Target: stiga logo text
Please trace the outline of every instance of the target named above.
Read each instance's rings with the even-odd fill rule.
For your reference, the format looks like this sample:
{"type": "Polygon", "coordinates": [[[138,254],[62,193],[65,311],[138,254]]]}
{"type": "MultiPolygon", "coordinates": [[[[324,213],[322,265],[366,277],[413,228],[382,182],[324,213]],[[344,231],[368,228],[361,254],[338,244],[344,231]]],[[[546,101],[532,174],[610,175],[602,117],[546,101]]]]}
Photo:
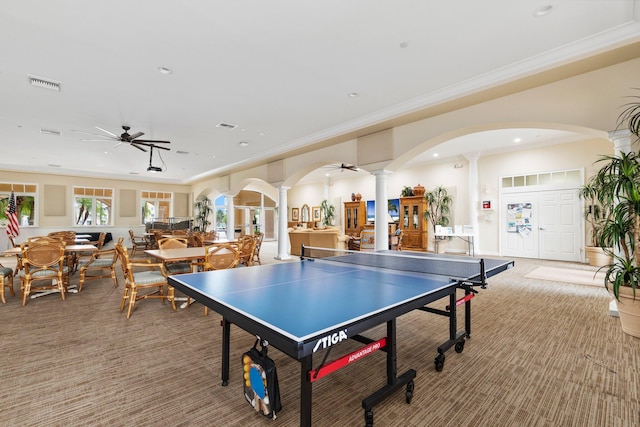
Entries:
{"type": "Polygon", "coordinates": [[[318,340],[313,350],[314,354],[317,350],[325,349],[342,341],[348,339],[346,328],[345,330],[340,331],[324,337],[318,340]]]}

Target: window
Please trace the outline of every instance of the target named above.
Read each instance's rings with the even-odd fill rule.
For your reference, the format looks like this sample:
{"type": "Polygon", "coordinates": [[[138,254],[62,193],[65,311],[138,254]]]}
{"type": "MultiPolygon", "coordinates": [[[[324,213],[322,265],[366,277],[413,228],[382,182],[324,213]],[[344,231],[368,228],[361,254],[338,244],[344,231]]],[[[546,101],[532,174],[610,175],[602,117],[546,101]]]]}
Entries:
{"type": "Polygon", "coordinates": [[[156,221],[167,221],[171,214],[171,206],[172,194],[168,193],[151,191],[142,191],[141,195],[142,201],[142,219],[141,217],[142,224],[144,224],[156,221]]]}
{"type": "Polygon", "coordinates": [[[222,195],[215,199],[214,203],[215,215],[215,224],[216,230],[221,231],[226,230],[227,214],[227,210],[225,202],[225,197],[222,195]]]}
{"type": "Polygon", "coordinates": [[[74,187],[74,225],[89,226],[99,226],[112,225],[113,189],[96,188],[78,187],[74,187]]]}
{"type": "Polygon", "coordinates": [[[37,184],[32,184],[0,183],[0,226],[6,227],[7,223],[7,219],[6,212],[12,190],[14,192],[16,207],[16,211],[20,227],[33,226],[37,225],[36,219],[37,205],[37,184]]]}

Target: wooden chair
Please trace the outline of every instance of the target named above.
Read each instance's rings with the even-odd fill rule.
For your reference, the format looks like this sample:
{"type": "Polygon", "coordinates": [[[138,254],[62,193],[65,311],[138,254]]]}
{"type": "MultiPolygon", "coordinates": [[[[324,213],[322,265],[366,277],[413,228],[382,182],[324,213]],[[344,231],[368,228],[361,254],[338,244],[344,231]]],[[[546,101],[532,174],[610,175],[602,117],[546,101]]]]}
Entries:
{"type": "Polygon", "coordinates": [[[170,300],[174,312],[176,309],[174,295],[174,289],[168,285],[166,272],[162,263],[140,262],[133,262],[129,255],[128,249],[121,242],[116,246],[125,281],[125,287],[120,308],[122,312],[128,300],[129,303],[126,318],[130,318],[136,301],[141,299],[160,298],[164,302],[165,299],[170,300]],[[155,292],[139,296],[138,291],[152,288],[155,292]],[[167,295],[164,294],[164,286],[168,287],[167,295]]]}
{"type": "MultiPolygon", "coordinates": [[[[205,271],[221,270],[225,269],[234,268],[239,264],[240,253],[236,248],[234,244],[228,243],[208,247],[205,255],[204,268],[205,271]]],[[[205,306],[204,314],[208,316],[208,307],[205,306]]]]}
{"type": "Polygon", "coordinates": [[[80,262],[79,267],[80,275],[78,292],[82,291],[85,281],[94,279],[111,278],[114,283],[114,287],[118,287],[118,282],[116,272],[116,265],[118,258],[118,254],[115,248],[104,250],[93,252],[88,260],[80,262]]]}
{"type": "Polygon", "coordinates": [[[255,246],[253,256],[253,263],[257,262],[260,266],[261,264],[260,255],[260,251],[264,236],[264,233],[260,233],[256,235],[255,236],[255,246]]]}
{"type": "Polygon", "coordinates": [[[20,272],[21,285],[22,305],[26,305],[27,300],[32,291],[57,289],[60,293],[62,300],[65,300],[65,293],[67,290],[70,267],[67,265],[64,244],[60,242],[42,240],[22,244],[22,258],[23,268],[20,272]],[[39,281],[47,281],[47,285],[34,286],[33,283],[39,281]]]}
{"type": "Polygon", "coordinates": [[[244,235],[239,238],[237,243],[239,254],[239,260],[238,264],[242,264],[248,266],[252,266],[253,264],[255,245],[256,247],[256,240],[254,236],[250,235],[244,235]]]}
{"type": "Polygon", "coordinates": [[[6,303],[5,296],[5,287],[9,289],[12,296],[15,296],[13,285],[14,272],[13,268],[5,267],[0,263],[0,299],[4,305],[6,303]]]}
{"type": "Polygon", "coordinates": [[[394,234],[397,241],[391,244],[390,246],[391,250],[395,250],[402,251],[402,241],[404,236],[404,232],[402,229],[398,229],[394,234]]]}
{"type": "Polygon", "coordinates": [[[135,255],[137,250],[145,250],[149,248],[147,239],[143,236],[136,236],[133,230],[130,229],[129,232],[131,243],[132,244],[131,255],[133,258],[135,255]]]}
{"type": "MultiPolygon", "coordinates": [[[[92,257],[93,257],[94,251],[78,251],[74,260],[73,272],[77,271],[82,264],[87,264],[92,257]]],[[[89,243],[97,247],[98,251],[100,251],[104,245],[104,241],[106,237],[106,232],[101,232],[97,240],[95,241],[90,241],[89,243]]]]}
{"type": "MultiPolygon", "coordinates": [[[[22,270],[22,254],[20,254],[22,253],[16,254],[16,266],[14,270],[13,277],[17,276],[20,270],[22,270]]],[[[15,239],[13,236],[8,236],[10,242],[13,248],[16,248],[20,246],[16,244],[15,239]]]]}
{"type": "MultiPolygon", "coordinates": [[[[160,250],[165,249],[188,248],[188,239],[185,237],[171,237],[169,238],[163,238],[158,241],[158,247],[160,250]]],[[[192,264],[189,262],[165,262],[165,267],[168,274],[179,274],[188,273],[192,271],[192,264]]]]}
{"type": "Polygon", "coordinates": [[[98,248],[98,250],[102,250],[106,236],[106,232],[100,232],[98,239],[95,241],[91,241],[90,243],[98,248]]]}

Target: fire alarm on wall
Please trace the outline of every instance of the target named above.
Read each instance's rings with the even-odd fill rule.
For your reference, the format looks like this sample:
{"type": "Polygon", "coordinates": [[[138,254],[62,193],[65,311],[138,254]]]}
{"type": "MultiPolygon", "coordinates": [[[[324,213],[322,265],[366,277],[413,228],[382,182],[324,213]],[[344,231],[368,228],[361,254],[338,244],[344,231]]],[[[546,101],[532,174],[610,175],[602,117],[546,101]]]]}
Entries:
{"type": "Polygon", "coordinates": [[[492,209],[491,201],[489,200],[485,200],[483,201],[482,202],[482,209],[488,210],[486,209],[492,209]]]}

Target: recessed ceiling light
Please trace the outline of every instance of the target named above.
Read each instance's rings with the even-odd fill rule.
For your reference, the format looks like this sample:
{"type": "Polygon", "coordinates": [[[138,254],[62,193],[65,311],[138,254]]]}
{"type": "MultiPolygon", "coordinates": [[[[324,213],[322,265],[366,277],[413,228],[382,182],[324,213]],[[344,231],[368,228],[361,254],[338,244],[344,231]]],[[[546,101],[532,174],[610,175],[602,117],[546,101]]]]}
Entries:
{"type": "Polygon", "coordinates": [[[354,98],[359,96],[359,93],[357,92],[352,92],[348,94],[348,97],[354,98]]]}
{"type": "Polygon", "coordinates": [[[241,141],[240,143],[239,141],[239,145],[242,147],[246,147],[250,144],[249,143],[245,141],[241,141]]]}
{"type": "Polygon", "coordinates": [[[400,48],[404,48],[408,47],[408,42],[403,42],[402,43],[401,42],[399,46],[400,48]]]}
{"type": "Polygon", "coordinates": [[[516,143],[517,143],[521,142],[521,138],[515,138],[513,142],[516,143]]]}
{"type": "Polygon", "coordinates": [[[437,157],[440,155],[438,153],[434,153],[433,156],[433,157],[437,157]]]}
{"type": "Polygon", "coordinates": [[[540,17],[544,16],[548,14],[552,11],[553,7],[552,5],[544,5],[534,10],[533,15],[535,17],[540,17]]]}
{"type": "Polygon", "coordinates": [[[172,73],[172,70],[170,68],[164,67],[158,67],[158,71],[162,74],[168,75],[172,73]]]}

